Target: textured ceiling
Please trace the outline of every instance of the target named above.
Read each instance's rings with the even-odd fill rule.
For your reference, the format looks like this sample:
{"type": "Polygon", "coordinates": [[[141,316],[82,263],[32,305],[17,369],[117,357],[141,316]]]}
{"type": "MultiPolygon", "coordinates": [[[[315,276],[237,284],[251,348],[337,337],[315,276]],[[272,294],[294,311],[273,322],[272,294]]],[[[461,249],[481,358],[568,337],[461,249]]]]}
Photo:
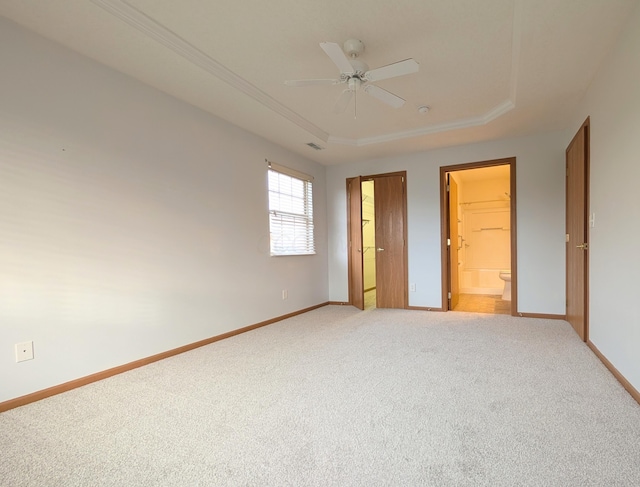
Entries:
{"type": "Polygon", "coordinates": [[[325,165],[564,128],[607,51],[611,48],[637,0],[395,0],[340,0],[276,0],[269,2],[254,0],[188,0],[176,1],[140,0],[0,0],[0,13],[32,30],[185,101],[325,165]],[[418,73],[374,83],[406,99],[404,107],[394,109],[359,91],[356,119],[353,101],[342,115],[333,113],[333,106],[345,86],[286,87],[284,79],[336,78],[339,71],[318,45],[325,41],[341,43],[350,38],[361,39],[366,46],[362,58],[372,69],[411,57],[421,65],[418,73]],[[432,107],[428,114],[422,116],[416,109],[423,104],[432,107]],[[304,145],[311,141],[325,149],[318,152],[304,145]]]}

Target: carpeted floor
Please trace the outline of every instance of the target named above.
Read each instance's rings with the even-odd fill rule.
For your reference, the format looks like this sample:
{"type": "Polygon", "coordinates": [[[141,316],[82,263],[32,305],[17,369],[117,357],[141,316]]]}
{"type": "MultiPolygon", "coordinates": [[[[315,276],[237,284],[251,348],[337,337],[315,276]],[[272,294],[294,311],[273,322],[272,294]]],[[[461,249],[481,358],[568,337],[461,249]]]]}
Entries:
{"type": "Polygon", "coordinates": [[[17,409],[0,414],[0,486],[287,486],[640,486],[640,407],[623,389],[565,322],[491,315],[377,309],[361,312],[349,307],[329,306],[17,409]]]}

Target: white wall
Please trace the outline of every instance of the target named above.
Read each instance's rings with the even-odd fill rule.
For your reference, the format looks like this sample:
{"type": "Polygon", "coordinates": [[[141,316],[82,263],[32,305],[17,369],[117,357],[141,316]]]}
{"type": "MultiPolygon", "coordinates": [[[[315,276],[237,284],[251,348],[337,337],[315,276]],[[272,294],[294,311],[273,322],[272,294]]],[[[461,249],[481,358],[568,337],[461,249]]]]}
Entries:
{"type": "Polygon", "coordinates": [[[329,294],[332,301],[348,301],[347,234],[345,179],[359,175],[371,175],[407,169],[409,283],[416,283],[416,292],[409,293],[409,305],[423,307],[441,307],[441,250],[439,167],[516,156],[518,239],[518,312],[544,313],[565,315],[565,223],[564,219],[565,191],[564,161],[565,141],[562,132],[542,135],[468,145],[422,153],[373,160],[342,166],[327,167],[327,191],[329,242],[329,294]]]}
{"type": "Polygon", "coordinates": [[[638,276],[640,272],[637,244],[640,240],[640,198],[639,194],[640,176],[640,5],[635,10],[615,48],[605,61],[591,85],[572,126],[567,133],[564,145],[568,144],[586,118],[590,115],[591,145],[590,176],[590,210],[595,213],[595,227],[590,229],[589,242],[590,290],[589,305],[589,337],[594,344],[631,383],[640,391],[640,310],[637,305],[639,293],[638,276]]]}
{"type": "Polygon", "coordinates": [[[328,300],[325,168],[22,29],[5,20],[0,20],[0,257],[0,402],[328,300]],[[317,256],[270,258],[265,158],[313,175],[317,256]],[[35,360],[15,364],[13,344],[31,339],[35,344],[35,360]],[[288,289],[288,301],[281,300],[281,289],[288,289]]]}

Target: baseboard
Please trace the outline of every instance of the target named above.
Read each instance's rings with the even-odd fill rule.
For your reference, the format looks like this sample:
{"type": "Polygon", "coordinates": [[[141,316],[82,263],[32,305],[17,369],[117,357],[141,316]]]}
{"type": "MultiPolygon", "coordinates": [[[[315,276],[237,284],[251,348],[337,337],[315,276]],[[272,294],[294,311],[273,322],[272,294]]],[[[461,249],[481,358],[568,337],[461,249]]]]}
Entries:
{"type": "Polygon", "coordinates": [[[330,301],[329,300],[328,305],[337,305],[342,306],[351,305],[351,303],[347,302],[334,301],[330,301]]]}
{"type": "Polygon", "coordinates": [[[407,306],[406,309],[411,310],[426,311],[430,311],[441,312],[446,311],[442,308],[434,307],[425,307],[411,306],[407,306]]]}
{"type": "Polygon", "coordinates": [[[613,365],[598,349],[589,339],[586,344],[598,358],[612,374],[621,384],[628,393],[640,404],[640,392],[636,389],[632,385],[613,365]]]}
{"type": "Polygon", "coordinates": [[[326,302],[254,324],[180,347],[96,373],[61,384],[0,403],[0,413],[62,393],[137,368],[216,342],[234,336],[302,314],[332,303],[326,302]]]}
{"type": "Polygon", "coordinates": [[[516,312],[513,316],[529,318],[553,319],[560,320],[566,320],[566,316],[564,315],[552,314],[530,313],[524,313],[516,312]]]}

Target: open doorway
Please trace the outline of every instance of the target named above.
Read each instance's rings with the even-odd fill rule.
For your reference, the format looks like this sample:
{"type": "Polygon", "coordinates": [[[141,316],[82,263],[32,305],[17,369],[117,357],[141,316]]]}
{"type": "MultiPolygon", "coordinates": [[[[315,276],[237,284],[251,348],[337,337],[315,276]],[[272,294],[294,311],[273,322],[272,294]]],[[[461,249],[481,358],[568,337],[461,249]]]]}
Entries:
{"type": "Polygon", "coordinates": [[[407,298],[406,197],[406,172],[401,172],[351,178],[347,180],[349,253],[349,303],[360,309],[385,308],[407,308],[407,298]]]}
{"type": "Polygon", "coordinates": [[[517,308],[516,229],[515,183],[515,158],[441,167],[442,192],[443,264],[443,306],[444,310],[516,315],[517,308]]]}
{"type": "Polygon", "coordinates": [[[362,196],[362,218],[363,260],[364,292],[364,309],[371,309],[376,307],[376,256],[375,231],[376,224],[375,219],[375,189],[373,180],[365,180],[361,182],[362,196]]]}

